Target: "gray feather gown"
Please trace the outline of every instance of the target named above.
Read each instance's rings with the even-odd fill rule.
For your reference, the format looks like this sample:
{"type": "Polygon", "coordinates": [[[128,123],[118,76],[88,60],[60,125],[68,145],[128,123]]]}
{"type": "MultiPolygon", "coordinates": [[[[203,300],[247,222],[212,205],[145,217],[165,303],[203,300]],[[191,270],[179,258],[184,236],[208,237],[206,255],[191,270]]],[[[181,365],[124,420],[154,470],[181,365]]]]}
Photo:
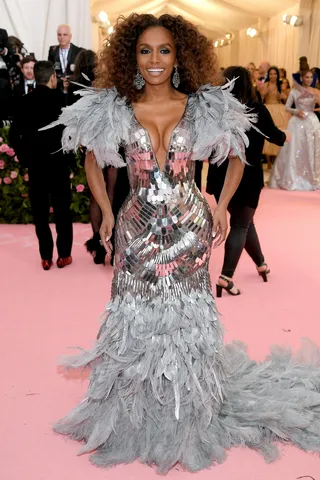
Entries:
{"type": "Polygon", "coordinates": [[[317,349],[306,343],[306,349],[314,348],[314,355],[304,361],[301,353],[295,357],[288,351],[276,347],[264,362],[258,363],[249,359],[244,345],[237,343],[225,346],[208,272],[213,222],[210,208],[194,183],[194,159],[206,159],[215,151],[214,161],[220,163],[230,155],[242,157],[247,139],[245,133],[255,120],[230,93],[230,85],[222,88],[208,85],[189,97],[185,112],[172,134],[164,170],[160,170],[148,133],[138,122],[132,109],[115,89],[99,91],[88,89],[81,92],[82,99],[64,110],[58,122],[66,126],[63,137],[63,150],[75,150],[80,144],[93,151],[99,165],[124,166],[118,154],[118,144],[124,145],[131,191],[119,214],[116,227],[115,266],[111,297],[93,350],[64,360],[66,368],[91,368],[91,376],[86,398],[53,427],[55,431],[84,442],[81,453],[91,452],[92,463],[105,467],[137,460],[157,467],[164,474],[178,462],[188,471],[196,471],[224,460],[226,448],[243,445],[261,451],[268,462],[277,457],[276,441],[289,442],[309,451],[320,451],[320,371],[317,349]]]}

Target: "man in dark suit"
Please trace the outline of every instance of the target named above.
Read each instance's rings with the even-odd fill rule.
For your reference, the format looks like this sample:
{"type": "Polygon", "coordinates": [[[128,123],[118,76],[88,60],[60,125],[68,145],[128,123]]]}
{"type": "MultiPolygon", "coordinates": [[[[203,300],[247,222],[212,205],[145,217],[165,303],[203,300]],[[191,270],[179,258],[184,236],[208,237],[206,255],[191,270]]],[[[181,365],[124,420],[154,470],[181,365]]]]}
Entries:
{"type": "Polygon", "coordinates": [[[54,66],[58,79],[68,77],[72,75],[74,68],[75,60],[78,54],[83,48],[78,47],[71,43],[72,35],[71,29],[69,25],[62,24],[58,27],[57,32],[57,36],[59,44],[55,46],[51,46],[49,50],[48,60],[52,62],[54,66]]]}
{"type": "Polygon", "coordinates": [[[25,56],[21,62],[21,70],[22,74],[20,83],[14,86],[13,91],[13,95],[15,98],[19,98],[35,89],[36,85],[34,74],[34,66],[36,62],[35,58],[31,56],[25,56]]]}
{"type": "Polygon", "coordinates": [[[72,220],[70,211],[71,195],[70,184],[69,159],[68,155],[64,155],[61,149],[61,139],[63,127],[59,126],[44,130],[38,130],[57,120],[65,103],[65,98],[62,92],[57,88],[57,79],[53,64],[47,61],[42,61],[35,64],[34,69],[36,88],[30,93],[22,97],[12,125],[13,133],[12,137],[16,139],[14,147],[18,154],[21,163],[28,168],[31,205],[43,269],[48,270],[52,267],[53,247],[53,240],[49,222],[49,215],[50,205],[52,205],[56,224],[58,257],[57,266],[61,268],[72,263],[71,251],[73,238],[72,220]]]}

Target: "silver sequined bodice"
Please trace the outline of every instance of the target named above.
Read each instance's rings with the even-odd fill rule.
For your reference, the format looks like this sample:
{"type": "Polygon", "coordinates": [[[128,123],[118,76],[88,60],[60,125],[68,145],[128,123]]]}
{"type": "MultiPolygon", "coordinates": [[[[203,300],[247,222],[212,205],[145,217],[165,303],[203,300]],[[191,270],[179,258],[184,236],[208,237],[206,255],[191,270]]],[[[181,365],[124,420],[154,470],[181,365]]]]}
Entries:
{"type": "Polygon", "coordinates": [[[208,264],[212,240],[212,216],[209,206],[194,183],[195,162],[191,159],[192,151],[191,126],[187,108],[185,113],[172,133],[163,172],[161,171],[154,152],[149,134],[134,117],[132,124],[129,143],[126,148],[126,158],[131,192],[120,212],[116,228],[116,273],[114,283],[114,293],[120,293],[122,284],[126,284],[130,275],[135,287],[138,281],[141,294],[148,295],[161,292],[162,294],[171,296],[175,290],[184,289],[191,278],[195,281],[208,281],[207,272],[202,279],[201,271],[208,264]]]}

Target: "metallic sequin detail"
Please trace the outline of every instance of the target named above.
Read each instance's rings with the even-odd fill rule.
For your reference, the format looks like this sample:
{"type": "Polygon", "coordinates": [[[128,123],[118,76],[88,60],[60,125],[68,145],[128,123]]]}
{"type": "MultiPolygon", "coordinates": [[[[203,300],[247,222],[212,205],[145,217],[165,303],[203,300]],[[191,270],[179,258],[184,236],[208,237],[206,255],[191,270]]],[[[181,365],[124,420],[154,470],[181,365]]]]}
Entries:
{"type": "MultiPolygon", "coordinates": [[[[169,149],[163,171],[160,171],[148,133],[135,118],[130,133],[130,140],[126,150],[131,193],[120,212],[116,230],[115,273],[113,284],[113,295],[122,295],[130,290],[133,295],[138,291],[136,283],[138,282],[145,297],[160,295],[166,298],[178,297],[183,290],[186,294],[193,287],[199,287],[198,280],[194,273],[207,270],[212,242],[212,216],[210,208],[194,183],[194,162],[191,158],[192,152],[192,142],[188,117],[188,109],[172,134],[169,149]]],[[[207,283],[202,287],[207,289],[207,283]]]]}

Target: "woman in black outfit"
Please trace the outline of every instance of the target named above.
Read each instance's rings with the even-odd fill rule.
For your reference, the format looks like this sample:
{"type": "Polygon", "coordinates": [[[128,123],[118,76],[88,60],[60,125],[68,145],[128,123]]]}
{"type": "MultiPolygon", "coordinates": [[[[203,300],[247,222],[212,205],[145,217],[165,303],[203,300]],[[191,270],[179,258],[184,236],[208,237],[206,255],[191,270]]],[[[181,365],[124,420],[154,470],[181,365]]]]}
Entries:
{"type": "MultiPolygon", "coordinates": [[[[77,56],[75,62],[75,70],[68,89],[67,105],[71,105],[82,97],[74,92],[84,87],[91,87],[94,80],[94,73],[97,57],[93,51],[89,50],[82,50],[77,56]]],[[[126,166],[118,169],[110,167],[106,167],[103,171],[109,198],[112,203],[114,217],[116,217],[121,207],[129,192],[129,185],[126,166]]],[[[89,214],[93,232],[93,236],[85,244],[87,250],[93,257],[94,263],[99,264],[105,264],[106,251],[100,241],[100,236],[99,232],[102,221],[102,213],[100,207],[90,192],[90,209],[89,214]]],[[[86,152],[82,152],[84,162],[86,152]]],[[[113,253],[110,260],[113,264],[113,253]]],[[[111,239],[113,245],[114,241],[113,235],[111,239]]],[[[120,152],[124,159],[124,153],[120,152]]]]}
{"type": "MultiPolygon", "coordinates": [[[[270,271],[263,255],[254,223],[254,216],[259,200],[261,190],[264,186],[263,171],[261,163],[262,153],[265,137],[252,128],[247,134],[250,143],[246,151],[246,158],[249,165],[245,166],[244,173],[240,184],[229,204],[228,210],[230,214],[230,231],[225,244],[225,253],[222,271],[217,283],[217,296],[221,297],[223,289],[232,295],[239,295],[240,291],[235,287],[232,278],[244,248],[254,262],[258,272],[265,282],[270,271]]],[[[257,100],[255,94],[250,75],[246,69],[241,67],[229,67],[225,72],[225,78],[229,80],[237,78],[234,88],[233,93],[236,98],[247,105],[258,117],[257,128],[268,137],[268,141],[277,145],[282,146],[288,138],[289,134],[278,129],[275,125],[267,108],[257,100]]],[[[227,161],[220,166],[210,164],[207,181],[207,193],[213,194],[218,202],[223,186],[228,165],[227,161]]]]}

